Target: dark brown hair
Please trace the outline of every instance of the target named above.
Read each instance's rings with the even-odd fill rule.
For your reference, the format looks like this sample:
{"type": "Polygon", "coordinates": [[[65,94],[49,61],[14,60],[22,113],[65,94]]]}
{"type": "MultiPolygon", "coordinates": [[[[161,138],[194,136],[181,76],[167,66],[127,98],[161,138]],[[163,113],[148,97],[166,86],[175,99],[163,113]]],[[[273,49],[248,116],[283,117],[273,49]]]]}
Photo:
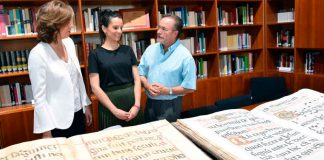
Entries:
{"type": "Polygon", "coordinates": [[[104,27],[108,27],[111,22],[111,19],[114,18],[118,18],[122,19],[121,15],[116,12],[109,9],[106,9],[102,10],[100,14],[99,27],[99,32],[102,45],[103,44],[106,38],[106,34],[103,31],[101,27],[104,26],[104,27]]]}
{"type": "Polygon", "coordinates": [[[37,12],[36,15],[37,33],[38,33],[37,37],[40,41],[48,43],[55,42],[57,42],[57,37],[59,33],[60,28],[70,22],[74,16],[74,13],[72,8],[70,5],[59,0],[53,0],[42,5],[37,12]]]}

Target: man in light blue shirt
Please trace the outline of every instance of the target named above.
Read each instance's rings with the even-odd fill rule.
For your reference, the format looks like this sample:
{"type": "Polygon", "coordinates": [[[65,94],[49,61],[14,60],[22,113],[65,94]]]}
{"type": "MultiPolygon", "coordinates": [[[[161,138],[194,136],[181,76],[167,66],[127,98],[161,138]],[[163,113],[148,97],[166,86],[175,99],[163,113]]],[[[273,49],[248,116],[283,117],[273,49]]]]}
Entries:
{"type": "Polygon", "coordinates": [[[146,90],[147,100],[144,114],[146,122],[149,122],[162,119],[166,119],[171,122],[176,121],[180,116],[182,105],[182,95],[193,92],[196,88],[196,66],[193,58],[188,49],[181,44],[178,38],[183,26],[181,19],[177,16],[173,15],[165,15],[159,22],[157,34],[157,41],[158,43],[150,45],[145,51],[141,59],[139,66],[140,77],[143,85],[146,90]]]}

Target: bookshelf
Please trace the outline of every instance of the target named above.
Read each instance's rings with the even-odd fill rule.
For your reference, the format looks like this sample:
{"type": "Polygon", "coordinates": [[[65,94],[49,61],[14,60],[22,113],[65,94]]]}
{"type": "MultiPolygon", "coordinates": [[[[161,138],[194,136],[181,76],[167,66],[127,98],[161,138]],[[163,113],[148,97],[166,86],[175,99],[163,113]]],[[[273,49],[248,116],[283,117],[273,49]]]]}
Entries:
{"type": "Polygon", "coordinates": [[[217,55],[218,70],[219,84],[220,90],[219,88],[220,99],[222,99],[245,94],[248,92],[249,84],[249,78],[254,77],[263,76],[264,66],[264,27],[263,23],[264,19],[264,1],[260,0],[248,0],[244,1],[234,0],[218,0],[217,3],[217,28],[216,26],[218,36],[217,55]]]}
{"type": "Polygon", "coordinates": [[[266,38],[265,38],[266,66],[265,64],[266,75],[271,76],[280,76],[285,77],[287,83],[287,88],[292,91],[294,90],[294,86],[293,79],[294,81],[295,63],[295,34],[296,34],[295,29],[295,0],[288,0],[284,1],[276,0],[266,0],[265,5],[265,32],[266,38]]]}
{"type": "MultiPolygon", "coordinates": [[[[185,10],[191,14],[204,15],[204,24],[200,21],[192,25],[192,20],[187,19],[188,23],[184,28],[180,40],[196,41],[200,42],[199,37],[205,42],[198,49],[197,42],[194,42],[192,54],[197,63],[202,62],[203,70],[197,81],[197,89],[194,93],[188,94],[183,98],[183,111],[197,108],[202,106],[211,105],[218,100],[248,93],[250,78],[266,76],[285,76],[288,88],[293,91],[306,87],[324,92],[324,86],[322,82],[324,78],[324,73],[305,73],[305,55],[309,52],[320,52],[319,56],[323,57],[323,23],[318,19],[323,19],[323,12],[324,2],[316,0],[213,0],[122,0],[67,0],[74,9],[76,14],[76,27],[71,37],[77,45],[79,52],[79,57],[81,68],[85,81],[87,91],[91,98],[94,117],[96,117],[98,100],[91,94],[87,66],[87,59],[90,48],[89,44],[100,43],[98,33],[95,29],[91,30],[87,29],[82,15],[98,7],[115,10],[124,9],[144,9],[148,11],[150,22],[150,28],[125,30],[124,33],[135,37],[134,41],[155,39],[160,15],[163,11],[178,12],[185,10]],[[277,67],[278,60],[281,55],[293,56],[294,65],[293,70],[287,72],[279,71],[277,67]],[[287,30],[291,33],[288,34],[294,35],[294,45],[277,46],[277,34],[287,30]],[[294,21],[278,22],[277,14],[279,10],[292,9],[293,7],[295,15],[294,21]],[[241,64],[243,60],[250,59],[248,68],[235,71],[230,63],[235,57],[235,64],[241,64]],[[237,37],[245,38],[246,44],[236,45],[237,37]],[[231,68],[231,73],[223,67],[227,64],[226,68],[231,68]],[[224,45],[228,49],[223,49],[224,45]],[[234,18],[239,16],[242,18],[234,18]]],[[[32,133],[33,123],[33,109],[31,104],[0,108],[0,147],[6,146],[26,140],[40,138],[32,133]],[[20,125],[11,125],[13,121],[20,125]]],[[[0,52],[32,49],[37,44],[36,35],[20,35],[0,36],[0,52]]],[[[0,73],[0,85],[16,83],[30,84],[27,71],[0,73]]],[[[0,4],[6,9],[19,8],[36,8],[48,0],[0,0],[0,4]]],[[[94,119],[94,124],[86,130],[90,132],[98,130],[98,119],[94,119]]],[[[142,89],[141,106],[145,106],[146,97],[142,89]]],[[[137,52],[135,43],[134,53],[137,52]]]]}

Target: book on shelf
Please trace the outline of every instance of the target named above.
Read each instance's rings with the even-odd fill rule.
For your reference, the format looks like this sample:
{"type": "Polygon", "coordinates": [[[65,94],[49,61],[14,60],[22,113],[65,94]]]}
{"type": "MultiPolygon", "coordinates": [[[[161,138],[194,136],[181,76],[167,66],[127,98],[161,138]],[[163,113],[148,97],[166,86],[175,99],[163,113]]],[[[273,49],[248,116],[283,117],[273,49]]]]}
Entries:
{"type": "MultiPolygon", "coordinates": [[[[97,31],[98,33],[99,29],[99,15],[101,11],[101,7],[96,7],[94,8],[86,8],[82,10],[82,16],[86,32],[97,31]]],[[[82,25],[78,23],[80,17],[78,17],[80,13],[76,12],[76,16],[78,19],[74,20],[77,22],[74,24],[79,25],[80,28],[81,26],[82,25]]],[[[77,27],[76,29],[78,29],[77,27]]]]}
{"type": "Polygon", "coordinates": [[[15,51],[5,51],[1,52],[0,50],[0,73],[13,72],[25,71],[28,70],[27,65],[29,53],[29,50],[17,50],[15,51]]]}
{"type": "Polygon", "coordinates": [[[229,75],[243,72],[252,71],[253,71],[253,54],[254,53],[250,52],[243,53],[229,54],[223,54],[218,57],[220,57],[219,64],[219,71],[220,75],[229,75]]]}
{"type": "Polygon", "coordinates": [[[290,54],[288,53],[281,53],[278,55],[277,62],[277,67],[279,71],[287,72],[291,72],[294,71],[294,56],[291,52],[290,54]]]}
{"type": "Polygon", "coordinates": [[[6,15],[3,5],[0,4],[0,36],[5,36],[6,34],[6,23],[5,21],[6,15]]]}
{"type": "Polygon", "coordinates": [[[150,38],[145,36],[143,37],[142,37],[138,35],[133,32],[127,32],[122,35],[122,43],[123,45],[127,45],[131,47],[133,49],[135,56],[137,60],[140,60],[147,47],[152,44],[156,43],[154,38],[150,38]]]}
{"type": "Polygon", "coordinates": [[[324,58],[323,54],[319,51],[306,51],[305,54],[305,59],[304,63],[305,73],[310,73],[323,74],[324,72],[324,58]]]}
{"type": "Polygon", "coordinates": [[[4,36],[19,35],[27,35],[36,33],[35,12],[36,14],[37,8],[35,7],[30,8],[12,7],[8,7],[4,8],[1,4],[0,7],[0,35],[4,36]]]}
{"type": "Polygon", "coordinates": [[[137,9],[133,8],[131,9],[119,9],[120,14],[121,13],[123,20],[124,23],[123,28],[124,30],[131,29],[139,29],[150,28],[150,19],[149,14],[146,9],[137,9]]]}
{"type": "Polygon", "coordinates": [[[180,43],[186,47],[191,53],[192,54],[202,54],[206,53],[206,40],[205,33],[202,31],[195,31],[195,36],[190,37],[186,37],[182,39],[180,39],[180,43]]]}
{"type": "Polygon", "coordinates": [[[295,18],[294,13],[294,8],[289,8],[291,9],[279,9],[277,13],[277,22],[294,22],[295,18]]]}
{"type": "Polygon", "coordinates": [[[307,159],[316,160],[323,159],[324,153],[324,94],[310,89],[302,89],[292,94],[284,97],[258,106],[250,111],[242,109],[234,109],[217,112],[207,115],[184,119],[180,119],[174,124],[178,129],[217,158],[224,159],[274,159],[278,160],[297,159],[307,159]]]}
{"type": "Polygon", "coordinates": [[[206,26],[206,14],[202,6],[191,7],[189,8],[185,6],[172,7],[165,5],[164,5],[160,7],[158,13],[158,21],[159,19],[159,22],[163,15],[168,14],[172,14],[176,15],[180,17],[183,23],[183,26],[186,27],[202,26],[206,26]]]}
{"type": "Polygon", "coordinates": [[[16,82],[18,83],[4,84],[6,85],[0,85],[0,96],[1,94],[0,103],[1,103],[0,107],[11,106],[17,105],[28,104],[32,103],[33,100],[32,89],[30,84],[24,84],[20,83],[16,82]]]}
{"type": "Polygon", "coordinates": [[[245,49],[251,48],[251,34],[249,33],[232,33],[230,34],[226,31],[220,31],[219,34],[219,50],[222,51],[234,50],[245,49]]]}
{"type": "Polygon", "coordinates": [[[219,5],[217,9],[218,25],[238,25],[253,24],[254,22],[254,18],[253,7],[249,7],[252,5],[248,3],[245,4],[236,6],[234,5],[222,5],[224,4],[219,5]]]}
{"type": "Polygon", "coordinates": [[[135,126],[101,131],[87,134],[79,135],[68,138],[53,138],[36,140],[13,145],[0,150],[0,159],[10,159],[14,160],[23,159],[53,159],[57,160],[61,159],[78,160],[113,159],[121,159],[125,160],[136,159],[190,159],[209,160],[210,158],[183,135],[173,127],[170,123],[165,120],[161,120],[153,122],[135,126]]]}
{"type": "Polygon", "coordinates": [[[204,58],[197,58],[199,59],[195,59],[197,68],[197,78],[199,79],[203,79],[208,77],[208,61],[203,59],[204,58]]]}
{"type": "MultiPolygon", "coordinates": [[[[81,30],[81,24],[82,26],[81,21],[82,14],[83,12],[80,13],[77,7],[73,6],[74,14],[75,14],[73,18],[73,24],[74,24],[72,28],[71,27],[71,32],[80,32],[81,30]]],[[[97,15],[93,17],[98,17],[98,15],[97,15]]],[[[84,22],[84,19],[83,20],[84,22]]]]}
{"type": "Polygon", "coordinates": [[[294,47],[294,31],[291,29],[283,29],[279,31],[276,34],[276,41],[277,45],[275,46],[280,47],[294,47]]]}

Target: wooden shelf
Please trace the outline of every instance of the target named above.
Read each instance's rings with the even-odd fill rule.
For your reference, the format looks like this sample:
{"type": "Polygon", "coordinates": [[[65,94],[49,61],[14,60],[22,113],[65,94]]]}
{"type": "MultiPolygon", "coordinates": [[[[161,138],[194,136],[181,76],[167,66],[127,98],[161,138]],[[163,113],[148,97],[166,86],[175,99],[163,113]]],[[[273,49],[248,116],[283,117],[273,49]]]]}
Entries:
{"type": "Polygon", "coordinates": [[[0,40],[11,40],[26,39],[33,39],[37,37],[37,35],[36,34],[32,34],[30,35],[18,35],[4,36],[0,36],[0,40]]]}
{"type": "MultiPolygon", "coordinates": [[[[16,3],[17,4],[19,2],[44,2],[42,3],[47,2],[49,1],[47,0],[36,0],[38,1],[32,0],[0,0],[0,3],[8,3],[8,2],[12,3],[16,3]]],[[[79,0],[67,0],[65,1],[72,2],[76,2],[79,0]]]]}
{"type": "Polygon", "coordinates": [[[219,25],[218,28],[223,29],[234,28],[238,28],[253,27],[261,27],[264,25],[260,24],[245,24],[241,25],[219,25]]]}
{"type": "Polygon", "coordinates": [[[261,74],[264,72],[262,71],[258,71],[252,70],[250,71],[241,71],[237,73],[235,73],[228,75],[220,75],[220,78],[228,77],[232,77],[245,75],[256,74],[261,74]]]}
{"type": "MultiPolygon", "coordinates": [[[[26,39],[33,39],[37,38],[37,34],[29,34],[27,35],[16,35],[4,36],[0,36],[0,41],[3,40],[11,40],[26,39]]],[[[72,32],[70,35],[72,36],[81,35],[81,32],[72,32]]]]}
{"type": "Polygon", "coordinates": [[[245,52],[260,51],[263,49],[261,48],[258,48],[254,49],[241,49],[231,50],[223,51],[219,51],[219,54],[227,54],[232,53],[245,52]]]}
{"type": "Polygon", "coordinates": [[[152,3],[152,0],[81,0],[83,6],[88,5],[96,5],[100,4],[105,5],[127,5],[137,3],[137,4],[139,3],[143,3],[147,2],[148,3],[152,3]]]}
{"type": "MultiPolygon", "coordinates": [[[[156,32],[157,30],[157,28],[144,28],[146,29],[142,28],[144,29],[127,29],[123,30],[124,33],[137,32],[156,32]]],[[[87,35],[99,35],[99,32],[95,31],[88,31],[83,34],[87,35]]]]}
{"type": "Polygon", "coordinates": [[[290,72],[286,72],[280,71],[276,68],[272,69],[269,69],[268,68],[267,73],[271,74],[280,73],[292,75],[296,74],[295,73],[294,71],[290,72]]]}
{"type": "Polygon", "coordinates": [[[288,51],[292,50],[293,52],[294,48],[292,47],[269,47],[266,49],[273,50],[288,50],[288,51]]]}
{"type": "Polygon", "coordinates": [[[28,111],[33,111],[33,107],[34,108],[32,104],[24,104],[26,105],[11,106],[7,106],[0,108],[0,116],[2,115],[6,115],[10,114],[23,112],[28,111]]]}
{"type": "Polygon", "coordinates": [[[294,22],[270,22],[266,24],[271,27],[272,26],[276,26],[289,25],[293,25],[296,23],[294,22]]]}
{"type": "Polygon", "coordinates": [[[218,2],[262,2],[262,0],[218,0],[218,2]]]}
{"type": "MultiPolygon", "coordinates": [[[[311,73],[297,72],[296,74],[299,76],[311,77],[324,78],[324,74],[311,73]]],[[[323,82],[319,82],[317,83],[321,83],[323,82]]]]}
{"type": "Polygon", "coordinates": [[[213,55],[217,55],[217,52],[208,52],[204,53],[195,53],[191,55],[194,57],[200,57],[213,55]]]}
{"type": "Polygon", "coordinates": [[[5,73],[0,73],[0,78],[16,77],[19,76],[27,76],[28,75],[28,71],[21,71],[17,72],[13,72],[5,73]]]}
{"type": "Polygon", "coordinates": [[[197,78],[197,83],[203,83],[207,81],[213,80],[217,80],[220,78],[218,77],[206,77],[208,78],[198,79],[197,78]]]}
{"type": "Polygon", "coordinates": [[[216,28],[216,24],[215,26],[197,26],[183,27],[183,30],[190,30],[203,29],[215,29],[216,28]]]}
{"type": "Polygon", "coordinates": [[[157,30],[157,28],[144,28],[142,29],[126,29],[122,31],[126,33],[131,32],[156,32],[157,30]]]}

